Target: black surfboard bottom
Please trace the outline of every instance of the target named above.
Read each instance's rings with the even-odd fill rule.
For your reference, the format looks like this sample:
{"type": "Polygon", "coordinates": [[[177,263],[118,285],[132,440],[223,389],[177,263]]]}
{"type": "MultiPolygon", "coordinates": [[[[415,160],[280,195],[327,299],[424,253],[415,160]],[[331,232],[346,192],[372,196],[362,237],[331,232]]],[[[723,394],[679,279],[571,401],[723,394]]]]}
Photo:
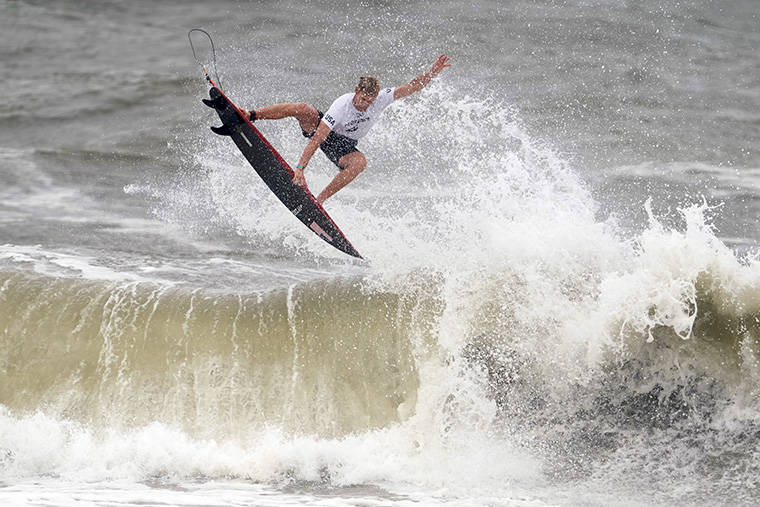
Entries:
{"type": "Polygon", "coordinates": [[[253,168],[272,192],[299,220],[322,239],[344,253],[358,258],[362,258],[358,251],[354,248],[327,213],[307,189],[293,183],[293,172],[285,161],[266,139],[259,130],[241,116],[237,107],[216,87],[212,87],[209,92],[210,100],[204,99],[204,104],[215,109],[222,121],[222,127],[212,127],[212,131],[218,135],[229,136],[253,168]]]}

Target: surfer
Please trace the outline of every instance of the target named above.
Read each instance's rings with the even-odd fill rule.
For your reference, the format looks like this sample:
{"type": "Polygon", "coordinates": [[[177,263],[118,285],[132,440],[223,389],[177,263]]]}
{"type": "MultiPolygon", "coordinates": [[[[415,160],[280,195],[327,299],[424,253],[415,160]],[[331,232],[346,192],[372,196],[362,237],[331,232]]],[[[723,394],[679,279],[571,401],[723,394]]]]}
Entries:
{"type": "Polygon", "coordinates": [[[318,147],[341,170],[316,198],[320,204],[344,187],[366,168],[367,159],[356,147],[359,139],[365,136],[380,116],[383,110],[395,100],[401,99],[421,90],[445,68],[450,66],[450,58],[444,54],[436,59],[430,70],[415,77],[404,85],[381,90],[378,78],[371,76],[362,76],[353,93],[347,93],[336,99],[325,113],[306,103],[283,103],[248,111],[242,110],[241,113],[250,121],[293,117],[298,120],[304,136],[310,139],[302,154],[294,172],[293,183],[306,187],[304,171],[318,147]]]}

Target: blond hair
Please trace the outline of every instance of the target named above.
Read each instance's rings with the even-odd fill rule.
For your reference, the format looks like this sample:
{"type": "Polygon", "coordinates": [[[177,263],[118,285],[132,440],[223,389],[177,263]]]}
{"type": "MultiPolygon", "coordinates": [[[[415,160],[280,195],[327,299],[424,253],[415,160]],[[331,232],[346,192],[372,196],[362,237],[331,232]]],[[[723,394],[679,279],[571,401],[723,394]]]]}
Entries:
{"type": "Polygon", "coordinates": [[[379,81],[376,77],[372,76],[361,76],[357,88],[362,91],[371,96],[377,96],[380,90],[380,86],[379,81]]]}

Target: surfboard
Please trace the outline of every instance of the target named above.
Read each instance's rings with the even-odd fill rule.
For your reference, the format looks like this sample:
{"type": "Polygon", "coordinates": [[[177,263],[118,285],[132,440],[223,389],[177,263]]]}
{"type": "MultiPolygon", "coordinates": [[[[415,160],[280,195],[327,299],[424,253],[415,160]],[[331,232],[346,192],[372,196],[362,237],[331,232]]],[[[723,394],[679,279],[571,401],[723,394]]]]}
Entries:
{"type": "Polygon", "coordinates": [[[293,183],[293,171],[283,158],[253,124],[243,118],[238,107],[220,90],[215,86],[211,86],[209,93],[210,99],[204,99],[202,103],[216,110],[222,122],[222,127],[211,127],[212,131],[218,135],[229,136],[246,159],[272,192],[302,223],[323,240],[342,252],[358,258],[362,258],[324,209],[316,200],[309,190],[293,183]]]}

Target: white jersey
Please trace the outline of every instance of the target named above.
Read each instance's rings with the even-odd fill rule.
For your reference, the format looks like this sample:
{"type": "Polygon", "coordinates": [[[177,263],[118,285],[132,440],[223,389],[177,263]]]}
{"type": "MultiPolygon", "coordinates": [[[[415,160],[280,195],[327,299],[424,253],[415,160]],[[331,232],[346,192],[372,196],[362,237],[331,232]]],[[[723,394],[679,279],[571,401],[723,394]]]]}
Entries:
{"type": "Polygon", "coordinates": [[[366,111],[360,111],[355,108],[352,101],[355,93],[347,93],[336,99],[325,114],[322,120],[332,131],[355,140],[364,137],[378,119],[385,108],[394,101],[394,88],[387,88],[381,91],[366,111]]]}

